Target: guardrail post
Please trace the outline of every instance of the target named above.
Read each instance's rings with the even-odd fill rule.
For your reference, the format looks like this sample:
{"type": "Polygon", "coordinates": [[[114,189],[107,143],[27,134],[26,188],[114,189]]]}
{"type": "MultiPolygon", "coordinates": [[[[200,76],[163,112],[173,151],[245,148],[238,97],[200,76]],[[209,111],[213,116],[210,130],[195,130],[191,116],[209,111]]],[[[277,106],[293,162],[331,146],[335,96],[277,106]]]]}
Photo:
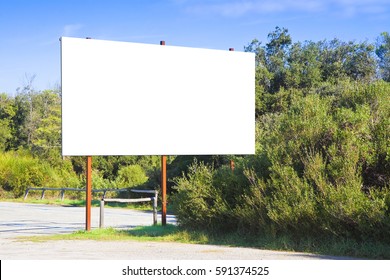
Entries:
{"type": "Polygon", "coordinates": [[[92,192],[92,156],[87,156],[86,169],[86,231],[90,231],[91,229],[91,212],[92,192]]]}
{"type": "Polygon", "coordinates": [[[157,204],[158,198],[157,200],[158,193],[156,190],[155,195],[153,199],[153,224],[156,225],[157,225],[157,204]]]}
{"type": "Polygon", "coordinates": [[[29,188],[26,188],[24,199],[25,200],[26,200],[29,192],[29,188]]]}
{"type": "Polygon", "coordinates": [[[104,199],[101,199],[100,204],[100,213],[99,228],[103,228],[104,226],[104,203],[105,203],[104,199]]]}
{"type": "Polygon", "coordinates": [[[64,199],[64,197],[65,189],[61,189],[60,196],[62,202],[64,199]]]}
{"type": "Polygon", "coordinates": [[[43,189],[42,192],[41,196],[41,200],[45,199],[44,198],[45,189],[43,189]]]}

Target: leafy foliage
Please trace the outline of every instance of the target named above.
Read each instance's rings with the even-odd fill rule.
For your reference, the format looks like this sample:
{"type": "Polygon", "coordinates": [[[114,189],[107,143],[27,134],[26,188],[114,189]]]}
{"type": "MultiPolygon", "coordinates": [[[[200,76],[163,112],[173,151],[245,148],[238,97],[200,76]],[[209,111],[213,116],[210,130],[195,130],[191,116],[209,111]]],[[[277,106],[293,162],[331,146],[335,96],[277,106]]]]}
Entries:
{"type": "Polygon", "coordinates": [[[132,187],[136,186],[141,185],[146,182],[148,178],[140,165],[130,165],[128,166],[123,167],[118,171],[117,184],[120,187],[132,187]]]}
{"type": "Polygon", "coordinates": [[[12,192],[17,197],[23,195],[27,187],[40,187],[44,186],[49,187],[77,187],[80,183],[78,177],[73,172],[70,165],[65,162],[60,168],[54,168],[47,163],[35,158],[27,151],[20,151],[18,152],[9,152],[0,154],[0,184],[4,189],[12,192]]]}
{"type": "Polygon", "coordinates": [[[390,82],[390,36],[388,32],[383,32],[379,38],[378,36],[377,43],[376,53],[379,59],[380,73],[384,81],[390,82]]]}
{"type": "Polygon", "coordinates": [[[175,210],[176,214],[179,219],[181,225],[190,228],[198,228],[202,227],[209,228],[217,228],[225,224],[226,220],[225,214],[227,213],[228,206],[222,197],[222,193],[220,189],[213,187],[213,181],[214,173],[213,169],[202,162],[199,163],[195,162],[195,164],[191,165],[187,174],[182,177],[177,177],[175,181],[177,186],[177,194],[174,199],[175,210]]]}

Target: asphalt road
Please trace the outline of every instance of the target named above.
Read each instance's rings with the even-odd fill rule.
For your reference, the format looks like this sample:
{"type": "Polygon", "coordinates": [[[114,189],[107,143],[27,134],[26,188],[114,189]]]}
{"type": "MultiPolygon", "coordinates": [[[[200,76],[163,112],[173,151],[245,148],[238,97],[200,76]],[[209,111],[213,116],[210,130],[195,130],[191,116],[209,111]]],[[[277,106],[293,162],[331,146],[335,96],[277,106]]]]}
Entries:
{"type": "MultiPolygon", "coordinates": [[[[22,203],[0,202],[0,238],[8,237],[38,235],[42,235],[68,233],[85,229],[85,207],[67,207],[52,205],[46,205],[22,203]]],[[[127,229],[138,226],[145,225],[153,225],[153,216],[151,211],[138,211],[126,209],[111,208],[105,207],[104,212],[104,221],[105,227],[112,227],[120,229],[127,229]]],[[[91,220],[91,228],[99,228],[99,217],[100,209],[97,207],[92,207],[91,220]]],[[[176,218],[172,215],[167,215],[167,223],[176,223],[176,218]]],[[[158,222],[161,222],[161,216],[158,214],[158,222]]]]}
{"type": "MultiPolygon", "coordinates": [[[[318,259],[347,259],[337,257],[316,255],[303,253],[280,252],[247,248],[237,248],[222,246],[153,242],[119,241],[97,241],[85,240],[34,242],[17,240],[20,236],[43,235],[70,233],[85,228],[85,207],[64,207],[58,206],[18,203],[0,202],[0,259],[5,260],[17,259],[22,260],[30,259],[41,260],[89,259],[94,260],[149,260],[153,259],[172,260],[267,260],[293,259],[297,260],[318,259]]],[[[124,209],[105,208],[105,226],[123,229],[127,229],[141,225],[149,225],[153,223],[152,213],[147,211],[139,211],[124,209]]],[[[99,208],[92,208],[92,228],[98,228],[99,222],[99,208]]],[[[176,220],[174,216],[168,215],[167,222],[175,224],[176,220]]],[[[162,218],[158,214],[158,222],[162,218]]]]}

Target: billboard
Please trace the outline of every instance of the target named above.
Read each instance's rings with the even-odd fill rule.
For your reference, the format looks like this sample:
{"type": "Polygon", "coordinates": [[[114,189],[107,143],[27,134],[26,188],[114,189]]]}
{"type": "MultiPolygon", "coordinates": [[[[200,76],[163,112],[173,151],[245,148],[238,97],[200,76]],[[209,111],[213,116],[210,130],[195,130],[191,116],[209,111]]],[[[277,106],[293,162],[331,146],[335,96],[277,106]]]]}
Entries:
{"type": "Polygon", "coordinates": [[[255,61],[253,53],[146,44],[62,37],[61,42],[62,125],[62,155],[67,156],[120,155],[184,155],[255,154],[255,61]]]}

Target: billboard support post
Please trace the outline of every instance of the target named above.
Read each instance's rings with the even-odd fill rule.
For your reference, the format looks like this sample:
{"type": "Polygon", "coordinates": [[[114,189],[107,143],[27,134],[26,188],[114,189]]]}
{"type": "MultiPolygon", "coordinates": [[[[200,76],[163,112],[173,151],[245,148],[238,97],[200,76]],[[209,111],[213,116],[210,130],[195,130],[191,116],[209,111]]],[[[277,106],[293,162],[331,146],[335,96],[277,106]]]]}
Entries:
{"type": "MultiPolygon", "coordinates": [[[[161,182],[162,202],[162,225],[165,226],[167,221],[166,220],[167,212],[167,208],[166,189],[167,178],[166,171],[166,155],[162,155],[161,158],[161,182]]],[[[163,46],[165,46],[165,41],[160,41],[160,45],[163,46]]]]}
{"type": "Polygon", "coordinates": [[[86,169],[86,231],[90,231],[91,227],[91,209],[92,189],[92,158],[91,156],[87,156],[86,169]]]}
{"type": "Polygon", "coordinates": [[[162,191],[161,189],[162,195],[162,225],[165,226],[167,222],[166,220],[167,212],[167,207],[166,188],[167,183],[166,166],[166,160],[167,156],[163,155],[162,157],[161,155],[161,185],[162,191]]]}

